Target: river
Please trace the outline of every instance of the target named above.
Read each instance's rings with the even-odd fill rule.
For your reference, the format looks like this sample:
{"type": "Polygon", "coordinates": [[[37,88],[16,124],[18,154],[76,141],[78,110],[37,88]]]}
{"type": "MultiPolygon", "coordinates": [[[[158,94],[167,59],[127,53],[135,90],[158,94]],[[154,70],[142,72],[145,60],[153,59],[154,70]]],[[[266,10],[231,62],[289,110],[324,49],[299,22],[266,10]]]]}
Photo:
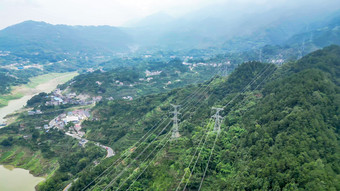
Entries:
{"type": "Polygon", "coordinates": [[[24,85],[19,87],[16,87],[14,91],[21,92],[19,93],[24,94],[24,96],[18,99],[10,100],[7,106],[0,108],[0,124],[4,123],[7,121],[3,118],[7,115],[13,113],[18,110],[25,106],[27,101],[35,95],[36,95],[42,92],[46,92],[48,93],[54,90],[57,86],[58,85],[64,83],[74,77],[74,76],[78,74],[74,72],[72,73],[59,74],[54,77],[54,78],[46,80],[35,87],[29,87],[24,85]]]}
{"type": "Polygon", "coordinates": [[[0,108],[0,124],[5,123],[6,120],[3,118],[7,115],[13,113],[18,110],[25,106],[27,101],[33,97],[35,95],[26,95],[22,97],[21,98],[9,101],[8,105],[4,107],[0,108]]]}
{"type": "Polygon", "coordinates": [[[0,190],[3,191],[35,191],[35,186],[40,182],[44,180],[46,178],[39,177],[35,177],[26,170],[18,168],[14,168],[13,166],[8,165],[2,166],[4,165],[0,165],[0,190]]]}

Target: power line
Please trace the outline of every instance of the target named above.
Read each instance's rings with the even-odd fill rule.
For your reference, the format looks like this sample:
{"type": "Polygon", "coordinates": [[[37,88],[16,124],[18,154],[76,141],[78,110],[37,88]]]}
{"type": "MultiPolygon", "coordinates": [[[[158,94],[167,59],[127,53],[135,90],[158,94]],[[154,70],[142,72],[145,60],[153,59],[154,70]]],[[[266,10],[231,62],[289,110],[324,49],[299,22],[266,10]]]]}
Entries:
{"type": "MultiPolygon", "coordinates": [[[[223,117],[219,115],[219,112],[223,110],[224,106],[223,108],[218,108],[212,107],[214,108],[211,108],[216,110],[216,114],[211,117],[215,119],[214,130],[214,131],[218,133],[219,135],[220,130],[221,122],[222,124],[223,117]]],[[[202,148],[201,146],[201,150],[199,153],[192,170],[188,179],[186,182],[186,183],[183,190],[185,190],[186,187],[191,177],[195,167],[197,163],[200,156],[202,150],[205,144],[208,135],[207,132],[205,138],[202,148]]],[[[204,134],[199,144],[196,148],[196,150],[187,168],[189,168],[194,158],[195,157],[202,140],[203,140],[204,136],[204,134]]],[[[253,78],[256,79],[261,75],[268,69],[270,65],[267,67],[265,67],[253,78]]],[[[177,191],[181,185],[187,172],[186,170],[176,190],[177,191]]],[[[255,81],[253,80],[247,84],[245,88],[247,88],[255,81]]],[[[235,99],[233,99],[226,105],[228,105],[235,99]]],[[[236,95],[234,98],[236,99],[239,95],[236,95]]],[[[245,89],[241,90],[244,91],[245,89]]]]}
{"type": "Polygon", "coordinates": [[[164,130],[168,127],[170,123],[168,123],[159,133],[151,142],[151,143],[147,145],[142,152],[138,154],[138,156],[134,158],[132,162],[123,169],[115,178],[110,181],[110,183],[103,189],[105,190],[110,187],[111,187],[111,186],[114,182],[116,180],[128,169],[131,165],[132,164],[140,158],[143,153],[148,149],[146,148],[149,148],[151,144],[152,143],[159,137],[161,133],[163,133],[164,130]]]}
{"type": "MultiPolygon", "coordinates": [[[[195,152],[192,157],[191,160],[188,165],[187,168],[189,168],[193,161],[200,146],[204,138],[208,136],[207,135],[209,131],[212,119],[210,119],[207,124],[206,129],[202,136],[198,145],[196,148],[195,152]]],[[[185,177],[187,173],[187,171],[185,171],[184,175],[183,175],[181,180],[176,189],[176,191],[178,191],[182,183],[183,182],[185,177]]]]}
{"type": "MultiPolygon", "coordinates": [[[[112,182],[114,181],[117,179],[117,175],[116,178],[111,181],[110,183],[114,183],[112,182]]],[[[122,174],[123,172],[122,172],[118,175],[118,179],[122,174]]],[[[105,189],[111,186],[112,185],[107,185],[105,188],[105,189]]],[[[211,93],[210,95],[207,97],[210,97],[211,93]]],[[[133,163],[135,161],[134,159],[133,163]]],[[[123,169],[126,170],[126,168],[123,169]]],[[[199,103],[201,102],[196,102],[199,103]]],[[[210,85],[210,84],[209,83],[209,85],[210,85]]],[[[207,99],[207,98],[206,97],[206,99],[207,99]]],[[[197,110],[197,109],[196,108],[196,110],[197,110]]],[[[157,137],[156,136],[156,138],[157,138],[157,137]]],[[[148,146],[149,146],[149,145],[148,144],[148,146]]],[[[130,164],[131,164],[131,163],[130,162],[130,164]]]]}
{"type": "MultiPolygon", "coordinates": [[[[223,118],[219,115],[219,112],[223,110],[223,108],[216,108],[214,107],[211,109],[216,110],[216,112],[211,118],[215,119],[214,128],[213,132],[216,132],[219,136],[220,130],[221,123],[223,118]]],[[[193,167],[183,189],[183,191],[185,191],[186,188],[193,173],[198,161],[200,157],[201,153],[202,152],[208,137],[208,133],[206,133],[205,139],[202,146],[200,151],[197,157],[193,167]]]]}
{"type": "MultiPolygon", "coordinates": [[[[119,178],[126,170],[129,166],[139,158],[140,155],[141,157],[141,154],[143,154],[147,148],[151,145],[151,143],[157,139],[159,135],[163,132],[165,128],[155,137],[155,139],[148,145],[147,146],[142,152],[143,153],[140,153],[128,166],[124,168],[122,172],[121,172],[107,185],[104,189],[104,190],[111,186],[113,182],[119,178]]],[[[174,107],[177,108],[179,107],[174,107]]]]}
{"type": "MultiPolygon", "coordinates": [[[[207,170],[211,159],[212,155],[213,152],[217,141],[219,136],[219,132],[216,136],[215,140],[214,141],[213,146],[211,150],[207,164],[202,177],[198,191],[200,191],[203,184],[204,179],[206,175],[207,170]]],[[[267,75],[260,83],[255,89],[257,89],[259,86],[261,84],[271,75],[275,72],[276,68],[274,68],[274,70],[267,75]]]]}
{"type": "MultiPolygon", "coordinates": [[[[119,159],[117,159],[114,163],[107,168],[98,176],[93,180],[85,187],[82,189],[84,190],[88,187],[93,183],[100,177],[109,170],[112,166],[116,164],[119,159]]],[[[196,92],[186,97],[185,99],[186,99],[188,100],[184,100],[185,102],[185,106],[188,103],[189,99],[186,98],[192,97],[196,95],[194,94],[196,94],[201,91],[202,87],[201,87],[195,90],[196,92]]],[[[153,129],[151,128],[137,143],[141,141],[145,135],[151,131],[153,129]]],[[[210,83],[204,88],[203,92],[212,84],[210,83]]],[[[124,160],[130,155],[133,153],[131,152],[127,154],[129,155],[127,156],[126,156],[124,160]]],[[[218,77],[217,76],[216,74],[213,79],[211,79],[212,82],[214,78],[218,77]]],[[[143,142],[150,136],[153,134],[151,133],[143,142]]],[[[157,127],[154,130],[155,132],[158,127],[157,127]]],[[[96,185],[100,182],[102,181],[99,181],[99,182],[94,185],[96,185]]],[[[112,171],[111,169],[110,173],[112,171]]],[[[138,146],[139,147],[141,144],[138,146]]],[[[137,150],[136,148],[135,150],[137,150]]],[[[120,155],[122,156],[124,155],[120,155]]],[[[121,158],[123,157],[119,157],[121,158]]]]}
{"type": "Polygon", "coordinates": [[[171,104],[171,105],[174,109],[174,111],[170,113],[173,113],[174,115],[173,119],[172,117],[173,122],[172,133],[172,139],[178,139],[176,138],[180,137],[178,126],[178,120],[179,122],[178,115],[181,114],[178,110],[180,106],[181,105],[177,105],[171,104]]]}
{"type": "MultiPolygon", "coordinates": [[[[165,146],[169,141],[170,139],[170,132],[168,133],[167,134],[157,146],[157,147],[155,147],[153,151],[143,160],[141,164],[143,163],[150,157],[161,143],[163,141],[166,139],[167,140],[163,145],[161,149],[157,151],[158,152],[154,155],[154,159],[157,155],[159,151],[160,152],[165,146]]],[[[133,175],[133,173],[131,173],[129,177],[124,180],[120,185],[120,187],[118,184],[118,189],[117,187],[116,191],[120,189],[128,179],[130,179],[133,175]]],[[[145,170],[143,172],[147,169],[145,167],[145,170]]]]}
{"type": "MultiPolygon", "coordinates": [[[[140,140],[135,143],[132,147],[134,147],[140,142],[142,141],[143,142],[149,138],[153,133],[154,132],[157,130],[160,125],[161,124],[166,121],[166,119],[165,118],[162,122],[162,123],[158,124],[158,126],[156,127],[157,124],[152,128],[145,134],[144,135],[140,140]],[[149,133],[150,133],[148,137],[143,140],[143,138],[149,133]],[[150,132],[151,130],[155,130],[151,133],[150,132]],[[155,126],[156,128],[154,128],[155,126]]],[[[112,167],[123,157],[126,152],[125,153],[121,155],[118,159],[107,168],[99,175],[83,188],[82,191],[83,191],[96,181],[112,167]]],[[[190,99],[188,98],[191,98],[197,94],[201,91],[203,87],[199,87],[201,88],[197,88],[194,93],[187,96],[183,101],[184,101],[183,105],[186,107],[189,102],[190,99]]],[[[121,161],[125,160],[128,157],[132,154],[132,152],[128,152],[128,155],[122,160],[121,161]]],[[[204,89],[202,92],[205,92],[210,85],[210,82],[204,89]]],[[[216,75],[210,80],[212,81],[218,76],[216,75]]],[[[95,186],[100,182],[102,181],[99,181],[99,182],[95,184],[95,186]]],[[[140,143],[140,144],[135,150],[142,144],[140,143]]],[[[113,168],[112,170],[108,173],[112,172],[113,168]]]]}
{"type": "MultiPolygon", "coordinates": [[[[175,109],[175,113],[178,113],[177,108],[180,106],[176,105],[173,105],[173,106],[175,109]]],[[[112,185],[107,185],[104,189],[108,188],[112,185]]],[[[208,86],[204,89],[207,89],[211,84],[212,83],[208,84],[208,86]]],[[[121,176],[123,172],[122,172],[117,176],[121,176]]],[[[205,99],[208,99],[210,97],[211,93],[208,97],[208,98],[205,99]]],[[[129,179],[131,176],[131,175],[127,178],[129,179]]],[[[111,182],[116,180],[113,180],[109,183],[113,183],[111,182]]],[[[117,179],[117,178],[118,177],[114,178],[117,179]]],[[[199,103],[201,102],[196,102],[199,103]]],[[[172,113],[174,113],[173,111],[172,113]]]]}
{"type": "Polygon", "coordinates": [[[219,134],[220,130],[221,124],[223,117],[218,113],[224,109],[222,108],[218,108],[214,107],[211,109],[216,110],[216,112],[212,117],[214,120],[215,118],[214,131],[214,132],[218,132],[219,134]]]}
{"type": "MultiPolygon", "coordinates": [[[[138,174],[140,175],[134,180],[132,184],[130,184],[129,189],[128,187],[128,191],[130,188],[139,178],[145,171],[151,163],[151,161],[147,166],[141,173],[142,174],[138,174]]],[[[212,93],[210,94],[209,94],[208,98],[205,99],[208,99],[210,97],[212,93]]],[[[208,122],[208,126],[209,125],[211,120],[208,122]]],[[[203,134],[201,141],[202,140],[204,136],[203,134]]],[[[131,175],[127,178],[129,179],[131,176],[131,175]]],[[[210,128],[207,128],[207,132],[208,130],[210,128]]],[[[199,102],[201,101],[197,102],[197,103],[201,103],[199,102]]],[[[153,158],[152,162],[154,160],[153,158]]]]}
{"type": "Polygon", "coordinates": [[[217,141],[220,133],[217,133],[216,137],[215,138],[214,143],[209,156],[208,162],[204,171],[203,177],[198,190],[200,190],[203,183],[204,178],[206,174],[206,172],[208,168],[211,158],[213,152],[217,141]]]}
{"type": "MultiPolygon", "coordinates": [[[[139,178],[145,171],[147,169],[151,162],[147,165],[147,166],[141,173],[133,182],[133,183],[129,186],[128,191],[130,188],[139,178]]],[[[207,133],[210,128],[209,127],[209,126],[207,126],[206,131],[207,133]]],[[[211,95],[213,93],[210,93],[206,99],[208,99],[211,95]]],[[[198,146],[196,150],[196,151],[193,157],[195,156],[198,149],[198,146]]],[[[201,141],[199,142],[203,142],[202,141],[204,137],[204,136],[203,134],[201,141]]],[[[207,125],[210,125],[211,119],[210,120],[207,125]]],[[[190,166],[191,162],[192,164],[193,159],[192,157],[192,160],[189,165],[190,166]]],[[[198,101],[195,105],[198,103],[200,103],[200,101],[198,101]]],[[[183,115],[183,119],[184,117],[186,115],[183,115]]],[[[130,177],[132,176],[128,177],[128,180],[130,177]]],[[[209,83],[208,87],[210,85],[209,83]]]]}
{"type": "MultiPolygon", "coordinates": [[[[254,83],[267,71],[270,66],[269,64],[268,66],[263,68],[262,71],[257,74],[252,81],[247,84],[240,93],[235,96],[234,97],[231,101],[229,101],[227,105],[226,105],[222,108],[214,108],[212,109],[216,109],[216,113],[211,117],[215,118],[215,122],[214,129],[217,130],[217,134],[215,139],[213,148],[214,148],[217,140],[220,133],[219,132],[220,126],[224,118],[219,115],[220,110],[221,111],[232,102],[242,93],[247,89],[254,83]]],[[[183,191],[184,191],[192,175],[198,161],[201,153],[205,144],[206,140],[208,135],[206,135],[206,138],[203,145],[192,169],[189,177],[183,189],[183,191]]],[[[209,157],[208,164],[210,161],[211,157],[213,149],[212,148],[211,154],[209,157]]],[[[258,87],[257,85],[256,89],[258,87]]],[[[205,171],[206,173],[206,170],[205,171]]],[[[205,177],[205,174],[204,175],[205,177]]]]}
{"type": "Polygon", "coordinates": [[[235,96],[234,96],[232,100],[231,100],[224,106],[222,107],[225,108],[231,103],[240,95],[244,92],[254,84],[258,79],[260,77],[269,69],[271,65],[267,64],[269,65],[265,67],[258,73],[257,74],[253,79],[254,80],[252,80],[243,88],[241,92],[240,92],[235,96]]]}
{"type": "MultiPolygon", "coordinates": [[[[219,125],[221,122],[221,116],[219,115],[219,111],[220,111],[224,108],[219,108],[219,109],[215,115],[215,119],[216,123],[215,124],[215,128],[216,126],[218,130],[220,127],[220,125],[219,125]],[[217,122],[217,126],[216,124],[217,122]]],[[[264,72],[265,74],[265,72],[269,67],[262,73],[262,74],[257,77],[260,77],[264,72]]],[[[258,79],[256,78],[257,79],[252,82],[254,82],[258,79]]],[[[218,135],[217,137],[216,135],[216,141],[217,139],[218,135]]],[[[238,95],[234,97],[240,96],[238,95]]],[[[150,163],[149,163],[147,167],[148,167],[150,163]]],[[[129,176],[129,177],[130,178],[132,175],[129,176]]],[[[138,180],[139,175],[137,178],[138,180]]],[[[249,84],[252,85],[252,84],[253,83],[249,84]]],[[[196,162],[197,164],[197,159],[196,162]]],[[[145,170],[144,168],[144,170],[143,173],[145,170]]]]}

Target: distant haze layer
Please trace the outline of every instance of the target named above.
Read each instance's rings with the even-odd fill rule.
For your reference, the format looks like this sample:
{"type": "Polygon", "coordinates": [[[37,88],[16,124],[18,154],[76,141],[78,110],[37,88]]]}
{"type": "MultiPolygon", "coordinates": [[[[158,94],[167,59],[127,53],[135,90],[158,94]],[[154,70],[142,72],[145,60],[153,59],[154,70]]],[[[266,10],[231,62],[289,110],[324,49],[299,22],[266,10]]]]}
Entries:
{"type": "Polygon", "coordinates": [[[142,0],[103,0],[99,1],[85,0],[61,0],[57,1],[51,0],[2,0],[0,3],[0,18],[7,18],[0,21],[0,29],[27,20],[45,21],[49,23],[57,24],[80,25],[105,25],[120,26],[138,21],[140,19],[156,13],[163,12],[174,17],[178,17],[198,11],[201,12],[200,17],[212,16],[220,17],[226,15],[214,9],[223,7],[223,13],[232,13],[231,16],[237,13],[245,14],[250,12],[256,12],[284,7],[297,8],[303,10],[307,8],[317,8],[316,10],[322,11],[339,8],[339,3],[335,0],[318,1],[314,0],[307,1],[307,0],[296,1],[292,0],[276,0],[272,1],[268,0],[187,0],[183,1],[179,0],[142,0]]]}

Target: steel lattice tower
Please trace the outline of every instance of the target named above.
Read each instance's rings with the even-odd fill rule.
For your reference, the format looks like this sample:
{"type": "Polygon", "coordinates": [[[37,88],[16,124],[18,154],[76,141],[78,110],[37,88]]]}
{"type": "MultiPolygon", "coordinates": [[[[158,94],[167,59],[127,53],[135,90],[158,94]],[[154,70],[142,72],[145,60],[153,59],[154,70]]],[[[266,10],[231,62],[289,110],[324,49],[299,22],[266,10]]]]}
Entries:
{"type": "Polygon", "coordinates": [[[178,123],[180,120],[178,119],[178,115],[180,114],[178,110],[179,110],[180,105],[175,105],[171,104],[171,105],[174,109],[174,111],[170,113],[173,113],[174,115],[173,119],[172,117],[173,123],[172,134],[172,138],[178,138],[180,136],[179,131],[178,123]]]}
{"type": "Polygon", "coordinates": [[[222,108],[216,108],[214,107],[211,109],[216,110],[216,113],[211,117],[215,119],[214,132],[220,132],[220,129],[223,117],[218,113],[224,109],[222,108]]]}

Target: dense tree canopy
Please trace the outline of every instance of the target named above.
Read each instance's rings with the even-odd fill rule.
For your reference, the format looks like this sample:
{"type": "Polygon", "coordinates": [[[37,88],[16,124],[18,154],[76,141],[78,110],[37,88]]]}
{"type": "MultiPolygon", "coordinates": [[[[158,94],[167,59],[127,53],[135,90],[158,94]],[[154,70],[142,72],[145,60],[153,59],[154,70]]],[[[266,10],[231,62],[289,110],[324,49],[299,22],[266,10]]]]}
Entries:
{"type": "MultiPolygon", "coordinates": [[[[340,89],[337,83],[339,79],[338,70],[340,63],[340,47],[332,46],[306,56],[297,62],[287,64],[275,71],[276,67],[254,62],[242,64],[227,80],[217,78],[212,82],[214,85],[208,88],[212,94],[199,110],[192,114],[190,118],[184,118],[181,124],[181,138],[177,141],[167,145],[145,171],[132,186],[133,190],[175,190],[184,172],[192,169],[192,165],[188,170],[187,166],[200,138],[203,134],[204,126],[209,118],[211,106],[225,105],[250,81],[257,75],[265,71],[263,76],[246,91],[239,96],[223,113],[226,117],[222,127],[222,131],[212,156],[202,190],[340,190],[340,150],[339,137],[340,89]],[[265,83],[259,83],[265,78],[265,83]]],[[[102,128],[106,128],[104,124],[107,119],[114,120],[107,127],[107,131],[120,128],[125,129],[125,133],[118,135],[111,144],[116,145],[133,144],[128,142],[132,135],[137,137],[143,134],[136,130],[144,127],[150,127],[145,121],[155,118],[160,115],[151,111],[161,109],[169,102],[180,102],[181,97],[185,97],[186,89],[174,91],[163,96],[150,98],[152,102],[147,101],[148,97],[141,99],[134,103],[119,107],[124,108],[131,106],[131,111],[127,109],[124,115],[120,114],[116,103],[112,105],[98,107],[98,113],[110,113],[104,121],[88,124],[94,130],[97,123],[102,128]],[[132,118],[134,111],[146,107],[144,112],[137,112],[140,117],[132,118]],[[125,121],[125,117],[133,120],[125,121]],[[103,107],[106,112],[101,112],[103,107]]],[[[210,135],[202,152],[192,176],[186,187],[190,190],[197,190],[215,137],[210,135]]],[[[90,171],[86,177],[81,177],[79,184],[75,185],[73,190],[77,190],[89,180],[88,176],[97,176],[100,171],[90,171]]],[[[120,181],[124,181],[128,174],[139,168],[144,168],[149,162],[140,162],[131,166],[126,176],[122,176],[120,181]]],[[[106,186],[119,172],[107,176],[96,188],[100,190],[106,186]]],[[[121,187],[127,189],[134,179],[130,177],[124,185],[113,184],[113,188],[121,187]]],[[[93,131],[98,135],[98,131],[90,130],[89,137],[93,131]]],[[[118,169],[125,167],[117,165],[118,169]]],[[[137,177],[137,173],[131,177],[137,177]]]]}
{"type": "MultiPolygon", "coordinates": [[[[206,176],[202,185],[202,190],[340,190],[340,137],[340,89],[339,84],[340,46],[331,46],[310,54],[295,62],[287,63],[280,67],[270,64],[255,62],[248,62],[241,65],[228,77],[217,76],[201,84],[188,86],[184,88],[175,88],[165,93],[154,94],[140,97],[131,101],[122,100],[104,101],[98,103],[92,110],[93,118],[83,123],[87,139],[110,146],[117,152],[116,156],[103,160],[97,166],[93,162],[104,152],[91,144],[83,149],[72,145],[69,153],[53,145],[58,139],[73,144],[72,140],[55,131],[39,134],[34,129],[33,122],[39,118],[31,118],[30,122],[21,115],[21,123],[29,128],[33,139],[28,142],[13,135],[19,132],[19,123],[1,131],[12,136],[1,141],[1,145],[6,148],[16,145],[26,145],[36,149],[40,149],[46,158],[58,158],[59,168],[51,178],[37,188],[41,190],[50,190],[61,189],[73,180],[77,178],[70,190],[82,190],[87,185],[94,190],[102,190],[112,182],[110,189],[153,190],[176,190],[178,185],[182,190],[185,184],[187,190],[198,190],[205,169],[209,160],[206,176]],[[180,137],[175,141],[165,142],[171,129],[172,108],[169,104],[182,104],[179,129],[180,137]],[[213,114],[211,107],[224,107],[220,114],[224,117],[218,139],[211,130],[214,124],[209,120],[213,114]],[[140,144],[134,145],[146,132],[148,136],[140,144]],[[118,158],[128,156],[118,164],[111,166],[118,158]],[[200,140],[207,134],[207,141],[200,145],[200,140]],[[193,157],[197,148],[200,158],[193,157]],[[39,141],[43,142],[37,147],[34,143],[39,141]],[[107,168],[109,172],[100,176],[107,168]],[[195,163],[189,163],[193,158],[195,163]],[[160,150],[159,145],[165,147],[160,150]],[[182,176],[184,181],[181,185],[182,176]]],[[[129,74],[119,79],[127,82],[140,77],[138,72],[117,69],[118,72],[93,72],[87,82],[83,75],[77,78],[78,82],[87,86],[99,77],[104,81],[118,79],[120,74],[129,74]]],[[[45,96],[39,94],[31,101],[33,105],[45,96]]],[[[42,118],[50,120],[54,114],[50,114],[42,118]]],[[[182,67],[176,59],[171,64],[182,67]]],[[[182,68],[176,68],[179,72],[182,68]]]]}

